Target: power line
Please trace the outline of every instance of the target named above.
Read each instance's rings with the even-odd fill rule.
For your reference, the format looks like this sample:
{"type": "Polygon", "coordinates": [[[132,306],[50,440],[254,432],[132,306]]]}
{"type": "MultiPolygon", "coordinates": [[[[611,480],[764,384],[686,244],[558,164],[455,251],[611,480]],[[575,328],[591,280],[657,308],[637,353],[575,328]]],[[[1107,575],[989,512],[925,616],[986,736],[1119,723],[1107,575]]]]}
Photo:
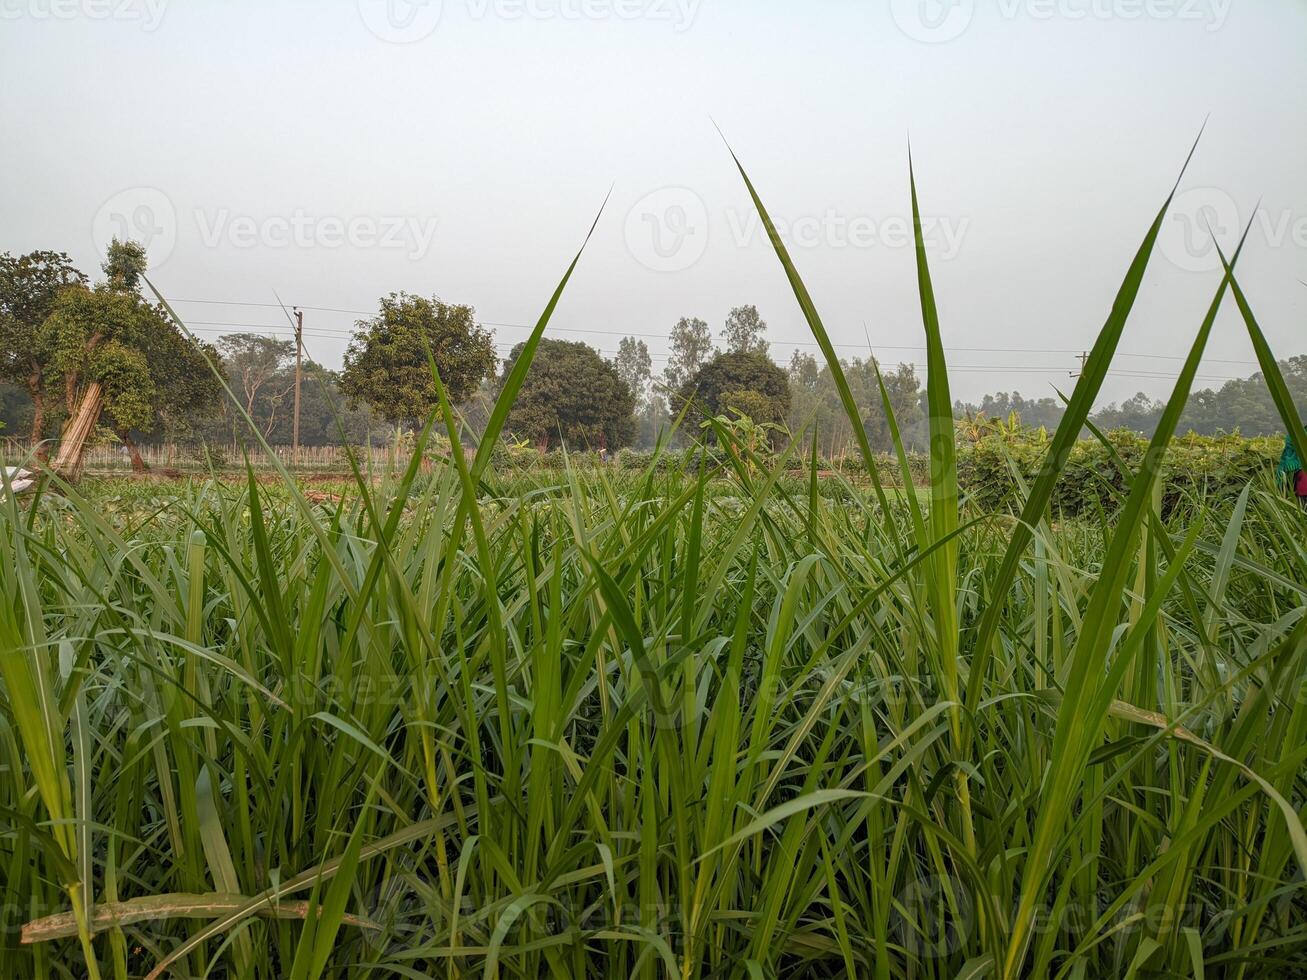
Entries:
{"type": "MultiPolygon", "coordinates": [[[[1086,356],[1080,348],[1030,348],[977,346],[973,347],[950,347],[949,351],[955,353],[975,353],[1073,355],[1082,358],[1082,369],[1086,356]]],[[[638,338],[644,340],[670,340],[671,334],[648,333],[550,325],[549,332],[638,338]]],[[[1065,368],[1022,365],[950,365],[950,370],[967,371],[992,371],[1061,374],[1065,368]]],[[[172,300],[176,303],[273,309],[286,308],[277,303],[189,298],[172,300]]],[[[229,327],[244,331],[265,330],[272,332],[285,331],[281,324],[245,324],[195,319],[187,324],[194,327],[229,327]]],[[[378,312],[295,303],[297,309],[374,318],[378,312]]],[[[348,339],[354,332],[343,328],[318,327],[304,331],[304,335],[322,339],[348,339]]],[[[1176,375],[1140,370],[1109,370],[1112,376],[1173,380],[1176,375]]],[[[1140,352],[1118,351],[1116,356],[1157,360],[1182,361],[1182,356],[1140,352]]],[[[769,339],[770,345],[777,348],[820,346],[815,340],[769,339]]],[[[918,345],[875,344],[870,350],[925,352],[926,347],[918,345]]],[[[482,320],[482,326],[532,331],[534,324],[482,320]]],[[[1208,363],[1258,367],[1258,362],[1233,359],[1205,358],[1208,363]]],[[[862,352],[869,350],[865,344],[833,343],[837,349],[862,352]]],[[[1202,375],[1198,380],[1215,381],[1242,380],[1239,376],[1202,375]]],[[[668,360],[667,354],[651,354],[651,359],[668,360]]],[[[510,342],[495,342],[498,347],[513,347],[510,342]]],[[[601,349],[599,353],[611,356],[617,352],[601,349]]]]}

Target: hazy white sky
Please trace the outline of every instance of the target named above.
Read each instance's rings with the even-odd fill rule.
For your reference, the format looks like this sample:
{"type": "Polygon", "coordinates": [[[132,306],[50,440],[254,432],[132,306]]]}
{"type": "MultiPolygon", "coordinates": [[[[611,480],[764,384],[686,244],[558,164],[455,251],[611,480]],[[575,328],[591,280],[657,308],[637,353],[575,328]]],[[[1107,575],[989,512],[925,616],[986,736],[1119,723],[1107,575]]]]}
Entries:
{"type": "MultiPolygon", "coordinates": [[[[702,316],[717,331],[732,305],[757,304],[779,361],[811,339],[713,122],[736,149],[782,229],[830,332],[848,355],[865,353],[864,328],[884,362],[924,360],[908,218],[907,140],[910,135],[955,396],[1012,389],[1050,395],[1100,328],[1125,269],[1205,118],[1211,117],[1122,345],[1122,356],[1103,400],[1166,391],[1219,279],[1203,227],[1210,221],[1229,242],[1260,199],[1261,210],[1242,264],[1244,288],[1280,355],[1307,351],[1307,4],[1293,0],[459,0],[0,0],[0,250],[64,249],[90,273],[111,233],[147,240],[157,282],[199,333],[288,329],[280,309],[193,301],[305,305],[309,352],[336,366],[354,320],[393,289],[472,304],[506,350],[526,336],[609,189],[614,193],[551,328],[611,353],[623,333],[645,336],[661,368],[668,330],[679,316],[702,316]]],[[[1231,310],[1218,327],[1203,371],[1206,385],[1255,370],[1243,328],[1231,310]]]]}

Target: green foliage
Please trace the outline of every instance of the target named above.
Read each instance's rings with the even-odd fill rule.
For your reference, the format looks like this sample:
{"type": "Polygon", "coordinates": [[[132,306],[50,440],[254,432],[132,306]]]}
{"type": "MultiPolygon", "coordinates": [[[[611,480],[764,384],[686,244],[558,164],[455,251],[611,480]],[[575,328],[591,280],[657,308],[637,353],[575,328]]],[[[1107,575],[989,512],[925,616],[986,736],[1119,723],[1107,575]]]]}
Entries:
{"type": "Polygon", "coordinates": [[[493,334],[478,325],[471,306],[446,304],[440,300],[400,292],[381,298],[379,316],[360,322],[346,352],[339,386],[353,404],[367,402],[379,415],[392,423],[415,427],[433,411],[437,403],[436,389],[428,367],[427,350],[431,352],[452,400],[459,403],[471,395],[482,380],[494,374],[496,363],[493,334]]]}
{"type": "Polygon", "coordinates": [[[139,292],[148,265],[147,254],[143,245],[132,240],[123,241],[115,238],[108,247],[105,261],[102,266],[105,277],[105,287],[112,292],[135,294],[139,292]]]}
{"type": "Polygon", "coordinates": [[[726,353],[750,353],[767,355],[769,346],[764,336],[768,325],[760,316],[756,307],[751,304],[731,309],[726,319],[722,337],[726,353]]]}
{"type": "Polygon", "coordinates": [[[694,376],[713,354],[712,336],[707,323],[700,318],[681,318],[672,329],[670,337],[670,354],[664,373],[664,385],[670,392],[677,392],[694,376]]]}
{"type": "Polygon", "coordinates": [[[7,253],[0,254],[0,381],[22,386],[33,406],[30,423],[32,442],[43,437],[46,405],[53,400],[48,373],[48,354],[42,343],[41,328],[53,310],[60,294],[67,288],[86,285],[86,277],[73,267],[67,254],[45,251],[36,251],[17,257],[7,253]]]}
{"type": "MultiPolygon", "coordinates": [[[[1049,396],[1037,399],[1024,397],[1018,391],[1000,392],[984,395],[979,404],[959,402],[955,404],[954,416],[960,418],[968,415],[1005,418],[1015,413],[1024,425],[1035,428],[1043,427],[1051,432],[1056,429],[1064,414],[1064,405],[1059,399],[1049,396]]],[[[1104,428],[1118,428],[1119,424],[1106,421],[1106,417],[1100,412],[1094,420],[1104,428]]]]}
{"type": "MultiPolygon", "coordinates": [[[[31,515],[0,509],[0,624],[9,647],[50,667],[50,716],[29,722],[0,777],[0,805],[31,820],[0,839],[0,861],[16,900],[4,904],[0,974],[36,976],[35,949],[82,975],[75,929],[19,947],[19,924],[67,909],[55,829],[88,827],[93,855],[85,881],[97,922],[89,946],[110,971],[120,926],[127,976],[141,976],[205,927],[229,923],[199,943],[193,958],[235,973],[234,922],[244,922],[259,975],[285,976],[307,930],[303,900],[341,880],[351,889],[327,962],[338,973],[443,975],[451,959],[478,977],[500,928],[500,966],[516,975],[639,976],[642,952],[665,946],[679,976],[729,975],[734,964],[757,957],[775,976],[922,976],[954,977],[1005,935],[1005,920],[976,911],[1005,906],[1026,865],[1000,858],[1030,813],[1032,776],[1050,751],[1055,693],[1047,680],[1075,642],[1104,548],[1099,521],[1066,520],[1038,532],[1039,559],[1020,568],[1000,634],[1004,646],[969,761],[986,777],[971,788],[977,836],[995,844],[984,876],[965,871],[964,848],[939,826],[958,806],[939,673],[918,653],[932,633],[921,617],[923,566],[894,560],[890,534],[912,535],[904,510],[886,527],[865,487],[814,499],[769,483],[769,471],[697,484],[675,462],[655,476],[623,452],[611,475],[584,469],[576,482],[491,472],[481,498],[491,566],[457,538],[459,482],[449,466],[409,485],[398,475],[328,488],[345,500],[300,510],[294,484],[96,485],[33,502],[31,515]],[[68,736],[40,750],[75,781],[58,811],[31,797],[43,723],[68,736]],[[237,896],[215,896],[205,813],[228,852],[237,896]],[[510,914],[524,893],[546,895],[569,919],[510,914]],[[491,658],[490,603],[502,601],[503,678],[491,658]],[[624,680],[639,655],[662,690],[657,711],[648,682],[624,680]],[[619,637],[606,610],[617,595],[633,610],[619,637]],[[508,697],[507,742],[498,723],[500,689],[508,697]],[[620,588],[599,599],[598,567],[620,588]],[[61,646],[80,667],[57,674],[61,646]],[[508,805],[504,780],[522,779],[508,805]]],[[[1285,976],[1307,966],[1305,887],[1292,864],[1277,871],[1281,818],[1240,771],[1213,765],[1204,746],[1124,720],[1094,765],[1088,808],[1063,839],[1099,846],[1056,872],[1042,916],[1062,963],[1101,977],[1149,934],[1109,909],[1169,868],[1188,867],[1213,886],[1187,891],[1174,905],[1209,961],[1252,945],[1285,976]],[[1068,912],[1057,897],[1088,869],[1098,912],[1068,912]],[[1275,892],[1266,914],[1232,898],[1240,887],[1275,892]],[[1215,809],[1179,821],[1197,793],[1215,809]],[[1234,917],[1244,931],[1202,925],[1234,917]]],[[[1143,703],[1256,771],[1274,774],[1288,753],[1291,800],[1302,806],[1290,671],[1283,616],[1302,602],[1301,516],[1281,497],[1254,490],[1240,519],[1233,500],[1214,500],[1167,532],[1203,526],[1202,546],[1181,568],[1186,587],[1168,598],[1154,671],[1164,682],[1143,703]],[[1222,537],[1234,527],[1232,581],[1221,586],[1222,537]]],[[[982,523],[962,533],[958,569],[966,628],[974,624],[975,594],[991,583],[1001,529],[982,523]]],[[[11,718],[23,703],[0,687],[0,712],[11,718]]],[[[1189,956],[1178,926],[1165,955],[1189,956]]],[[[1132,608],[1124,602],[1111,616],[1125,630],[1132,608]]]]}
{"type": "Polygon", "coordinates": [[[767,398],[755,391],[725,392],[722,400],[728,406],[728,413],[700,423],[703,430],[723,433],[727,438],[717,440],[723,445],[727,453],[749,472],[755,471],[760,463],[770,463],[774,459],[773,446],[781,441],[787,434],[782,426],[772,423],[755,421],[758,413],[765,413],[771,408],[767,398]]]}
{"type": "Polygon", "coordinates": [[[763,353],[719,353],[683,385],[678,394],[680,401],[691,403],[687,418],[697,426],[707,417],[729,414],[732,408],[751,417],[755,422],[782,425],[786,422],[791,402],[790,386],[786,373],[763,353]]]}
{"type": "MultiPolygon", "coordinates": [[[[575,261],[508,371],[470,467],[444,387],[436,385],[449,453],[433,459],[424,427],[405,470],[365,475],[319,504],[290,479],[80,492],[75,486],[0,505],[0,863],[9,900],[0,905],[0,976],[336,976],[1045,978],[1303,975],[1307,973],[1306,592],[1303,512],[1278,489],[1252,480],[1233,494],[1202,489],[1168,510],[1158,480],[1188,450],[1190,471],[1220,474],[1224,448],[1172,437],[1227,289],[1243,315],[1281,421],[1303,457],[1302,420],[1229,264],[1149,446],[1118,435],[1081,475],[1120,483],[1121,503],[1048,520],[1108,370],[1167,209],[1159,210],[1130,266],[1057,432],[1032,435],[1015,419],[953,421],[942,338],[912,185],[919,294],[929,358],[929,494],[887,492],[843,368],[795,266],[749,183],[782,267],[833,377],[873,488],[819,472],[815,453],[796,480],[791,445],[771,460],[748,445],[757,426],[713,421],[718,441],[681,457],[686,472],[596,466],[540,475],[494,472],[502,426],[541,362],[602,369],[629,399],[612,364],[541,338],[575,261]],[[983,483],[1026,453],[1038,470],[989,511],[956,484],[973,454],[983,483]]],[[[715,383],[719,399],[769,392],[761,357],[745,383],[715,383]]],[[[880,393],[900,472],[912,473],[887,389],[880,393]]]]}
{"type": "MultiPolygon", "coordinates": [[[[1232,501],[1250,481],[1257,481],[1272,472],[1283,442],[1273,437],[1250,439],[1235,435],[1213,437],[1191,434],[1172,440],[1167,450],[1162,482],[1162,506],[1169,515],[1176,507],[1213,498],[1232,501]]],[[[1147,451],[1148,439],[1127,429],[1107,433],[1111,450],[1096,440],[1081,440],[1075,443],[1059,476],[1051,501],[1052,510],[1063,518],[1115,513],[1147,451]],[[1122,473],[1117,459],[1129,470],[1122,473]]],[[[1047,453],[1048,440],[1028,431],[1015,438],[993,432],[960,449],[958,462],[959,480],[968,498],[987,512],[1015,510],[1021,498],[1021,485],[1029,485],[1047,453]]]]}
{"type": "MultiPolygon", "coordinates": [[[[793,395],[787,426],[794,434],[806,430],[805,447],[816,439],[820,455],[834,458],[855,451],[857,442],[838,387],[828,365],[819,366],[812,355],[795,350],[788,371],[793,395]]],[[[845,381],[857,410],[861,426],[871,447],[878,452],[890,452],[894,448],[889,425],[878,387],[874,358],[840,360],[845,381]]],[[[881,371],[891,406],[908,449],[924,450],[927,446],[920,381],[912,364],[901,364],[891,371],[881,371]]]]}
{"type": "MultiPolygon", "coordinates": [[[[613,451],[630,443],[635,435],[635,398],[614,365],[585,343],[545,339],[540,343],[508,418],[508,428],[516,437],[529,439],[540,448],[547,449],[565,444],[571,449],[606,448],[613,451]]],[[[524,346],[520,344],[513,349],[505,365],[504,380],[508,377],[522,352],[524,346]]]]}
{"type": "Polygon", "coordinates": [[[174,430],[218,404],[220,391],[208,364],[218,358],[215,350],[186,336],[159,307],[145,301],[137,290],[144,271],[144,253],[137,244],[113,242],[104,269],[107,278],[92,289],[77,284],[60,290],[38,333],[37,345],[43,364],[43,377],[48,389],[63,392],[65,413],[71,415],[92,383],[101,385],[103,423],[125,440],[131,432],[148,433],[170,423],[174,430]]]}
{"type": "Polygon", "coordinates": [[[277,406],[293,388],[294,378],[292,369],[296,352],[295,341],[251,333],[237,333],[221,336],[217,345],[234,394],[240,399],[247,412],[252,415],[261,395],[277,406]]]}
{"type": "MultiPolygon", "coordinates": [[[[1271,435],[1284,430],[1284,424],[1262,374],[1257,372],[1248,377],[1226,381],[1219,389],[1203,389],[1192,392],[1180,420],[1181,431],[1192,431],[1206,435],[1239,432],[1252,436],[1271,435]]],[[[1146,434],[1153,433],[1166,404],[1141,392],[1119,404],[1113,403],[1096,413],[1093,420],[1102,428],[1128,428],[1146,434]]],[[[1307,414],[1307,354],[1291,357],[1278,363],[1288,391],[1301,414],[1307,414]]]]}
{"type": "Polygon", "coordinates": [[[652,362],[647,345],[636,337],[628,336],[621,339],[614,363],[617,374],[632,394],[638,406],[642,404],[652,373],[652,362]]]}

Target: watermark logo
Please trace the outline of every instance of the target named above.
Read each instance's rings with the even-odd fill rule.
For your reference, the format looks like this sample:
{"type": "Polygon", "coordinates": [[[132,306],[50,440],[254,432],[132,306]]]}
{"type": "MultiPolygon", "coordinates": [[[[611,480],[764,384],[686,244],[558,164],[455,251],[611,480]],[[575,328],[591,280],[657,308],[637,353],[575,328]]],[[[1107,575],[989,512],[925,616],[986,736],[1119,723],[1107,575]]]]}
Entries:
{"type": "Polygon", "coordinates": [[[420,41],[431,35],[439,25],[443,11],[443,0],[357,0],[358,9],[362,20],[369,31],[381,40],[389,43],[404,44],[420,41]]]}
{"type": "MultiPolygon", "coordinates": [[[[1027,20],[1037,22],[1125,21],[1130,22],[1143,20],[1197,25],[1210,32],[1220,30],[1226,23],[1233,0],[998,0],[992,9],[1004,21],[1027,20]]],[[[905,35],[921,43],[936,44],[951,41],[961,36],[971,26],[975,13],[975,0],[891,0],[891,14],[896,24],[905,35]]]]}
{"type": "MultiPolygon", "coordinates": [[[[901,215],[878,219],[869,215],[847,215],[829,207],[822,214],[802,215],[790,219],[780,215],[773,216],[772,223],[783,244],[790,248],[862,249],[880,247],[897,249],[915,247],[912,218],[901,215]]],[[[959,254],[970,227],[970,218],[926,214],[921,216],[923,246],[946,260],[951,260],[959,254]]],[[[770,240],[766,228],[758,212],[751,209],[744,212],[733,210],[727,212],[727,230],[734,244],[743,247],[770,240]]]]}
{"type": "Polygon", "coordinates": [[[93,241],[102,256],[106,256],[109,245],[115,238],[121,241],[133,240],[145,248],[151,267],[156,268],[164,264],[171,255],[177,242],[178,221],[176,209],[170,198],[161,190],[151,187],[135,187],[118,192],[103,203],[95,215],[92,230],[93,241]]]}
{"type": "Polygon", "coordinates": [[[36,22],[85,20],[130,22],[139,24],[144,32],[153,32],[161,24],[168,0],[0,0],[0,21],[30,20],[36,22]]]}
{"type": "MultiPolygon", "coordinates": [[[[677,34],[688,30],[695,21],[701,0],[463,0],[458,6],[471,21],[563,21],[568,22],[607,21],[668,23],[677,34]]],[[[443,0],[357,0],[359,11],[365,25],[379,39],[393,43],[412,43],[430,36],[441,23],[443,0]]]]}
{"type": "Polygon", "coordinates": [[[975,911],[973,902],[961,881],[957,877],[931,875],[912,880],[899,892],[890,915],[891,934],[900,946],[915,958],[945,958],[961,949],[967,941],[974,925],[975,911]]]}
{"type": "MultiPolygon", "coordinates": [[[[1242,213],[1231,195],[1218,187],[1194,187],[1177,195],[1173,201],[1159,234],[1158,246],[1163,255],[1176,267],[1189,272],[1215,272],[1223,267],[1216,245],[1219,241],[1228,259],[1250,218],[1246,212],[1242,213]]],[[[1287,209],[1259,209],[1251,218],[1249,242],[1258,241],[1272,248],[1293,247],[1307,250],[1307,215],[1287,209]]]]}
{"type": "Polygon", "coordinates": [[[438,218],[407,215],[317,215],[300,208],[288,213],[257,216],[236,213],[227,208],[197,208],[180,216],[169,196],[157,188],[137,187],[115,193],[98,210],[93,221],[92,237],[102,256],[113,239],[138,241],[146,250],[152,269],[161,266],[173,253],[181,231],[194,232],[204,248],[266,249],[387,249],[403,251],[408,259],[419,262],[431,251],[438,227],[438,218]]]}
{"type": "Polygon", "coordinates": [[[624,227],[625,242],[630,254],[645,267],[658,272],[680,272],[696,264],[707,250],[709,238],[709,223],[707,206],[697,193],[685,187],[670,187],[657,190],[641,198],[627,214],[624,227]]]}
{"type": "Polygon", "coordinates": [[[414,261],[422,259],[429,251],[434,240],[438,224],[438,219],[407,216],[316,216],[300,208],[288,215],[251,216],[235,214],[225,209],[195,210],[194,216],[201,242],[207,249],[225,245],[240,249],[261,247],[275,249],[300,248],[402,249],[414,261]]]}
{"type": "Polygon", "coordinates": [[[890,10],[895,23],[904,34],[916,41],[932,44],[942,43],[956,39],[968,28],[974,15],[975,0],[891,0],[890,10]]]}
{"type": "Polygon", "coordinates": [[[701,0],[466,0],[469,15],[476,20],[493,18],[505,20],[618,21],[641,21],[670,24],[677,33],[687,30],[694,23],[701,0]]]}

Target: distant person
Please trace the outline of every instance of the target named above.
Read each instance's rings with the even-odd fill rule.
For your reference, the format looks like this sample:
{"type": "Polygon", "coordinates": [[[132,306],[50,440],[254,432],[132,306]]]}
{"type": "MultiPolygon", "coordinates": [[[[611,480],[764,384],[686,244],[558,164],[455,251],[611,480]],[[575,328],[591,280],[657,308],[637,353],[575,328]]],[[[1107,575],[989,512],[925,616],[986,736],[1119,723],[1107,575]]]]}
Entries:
{"type": "Polygon", "coordinates": [[[1299,458],[1292,438],[1286,433],[1285,446],[1277,468],[1277,475],[1282,484],[1298,497],[1300,502],[1307,503],[1307,473],[1304,469],[1303,462],[1299,458]]]}

